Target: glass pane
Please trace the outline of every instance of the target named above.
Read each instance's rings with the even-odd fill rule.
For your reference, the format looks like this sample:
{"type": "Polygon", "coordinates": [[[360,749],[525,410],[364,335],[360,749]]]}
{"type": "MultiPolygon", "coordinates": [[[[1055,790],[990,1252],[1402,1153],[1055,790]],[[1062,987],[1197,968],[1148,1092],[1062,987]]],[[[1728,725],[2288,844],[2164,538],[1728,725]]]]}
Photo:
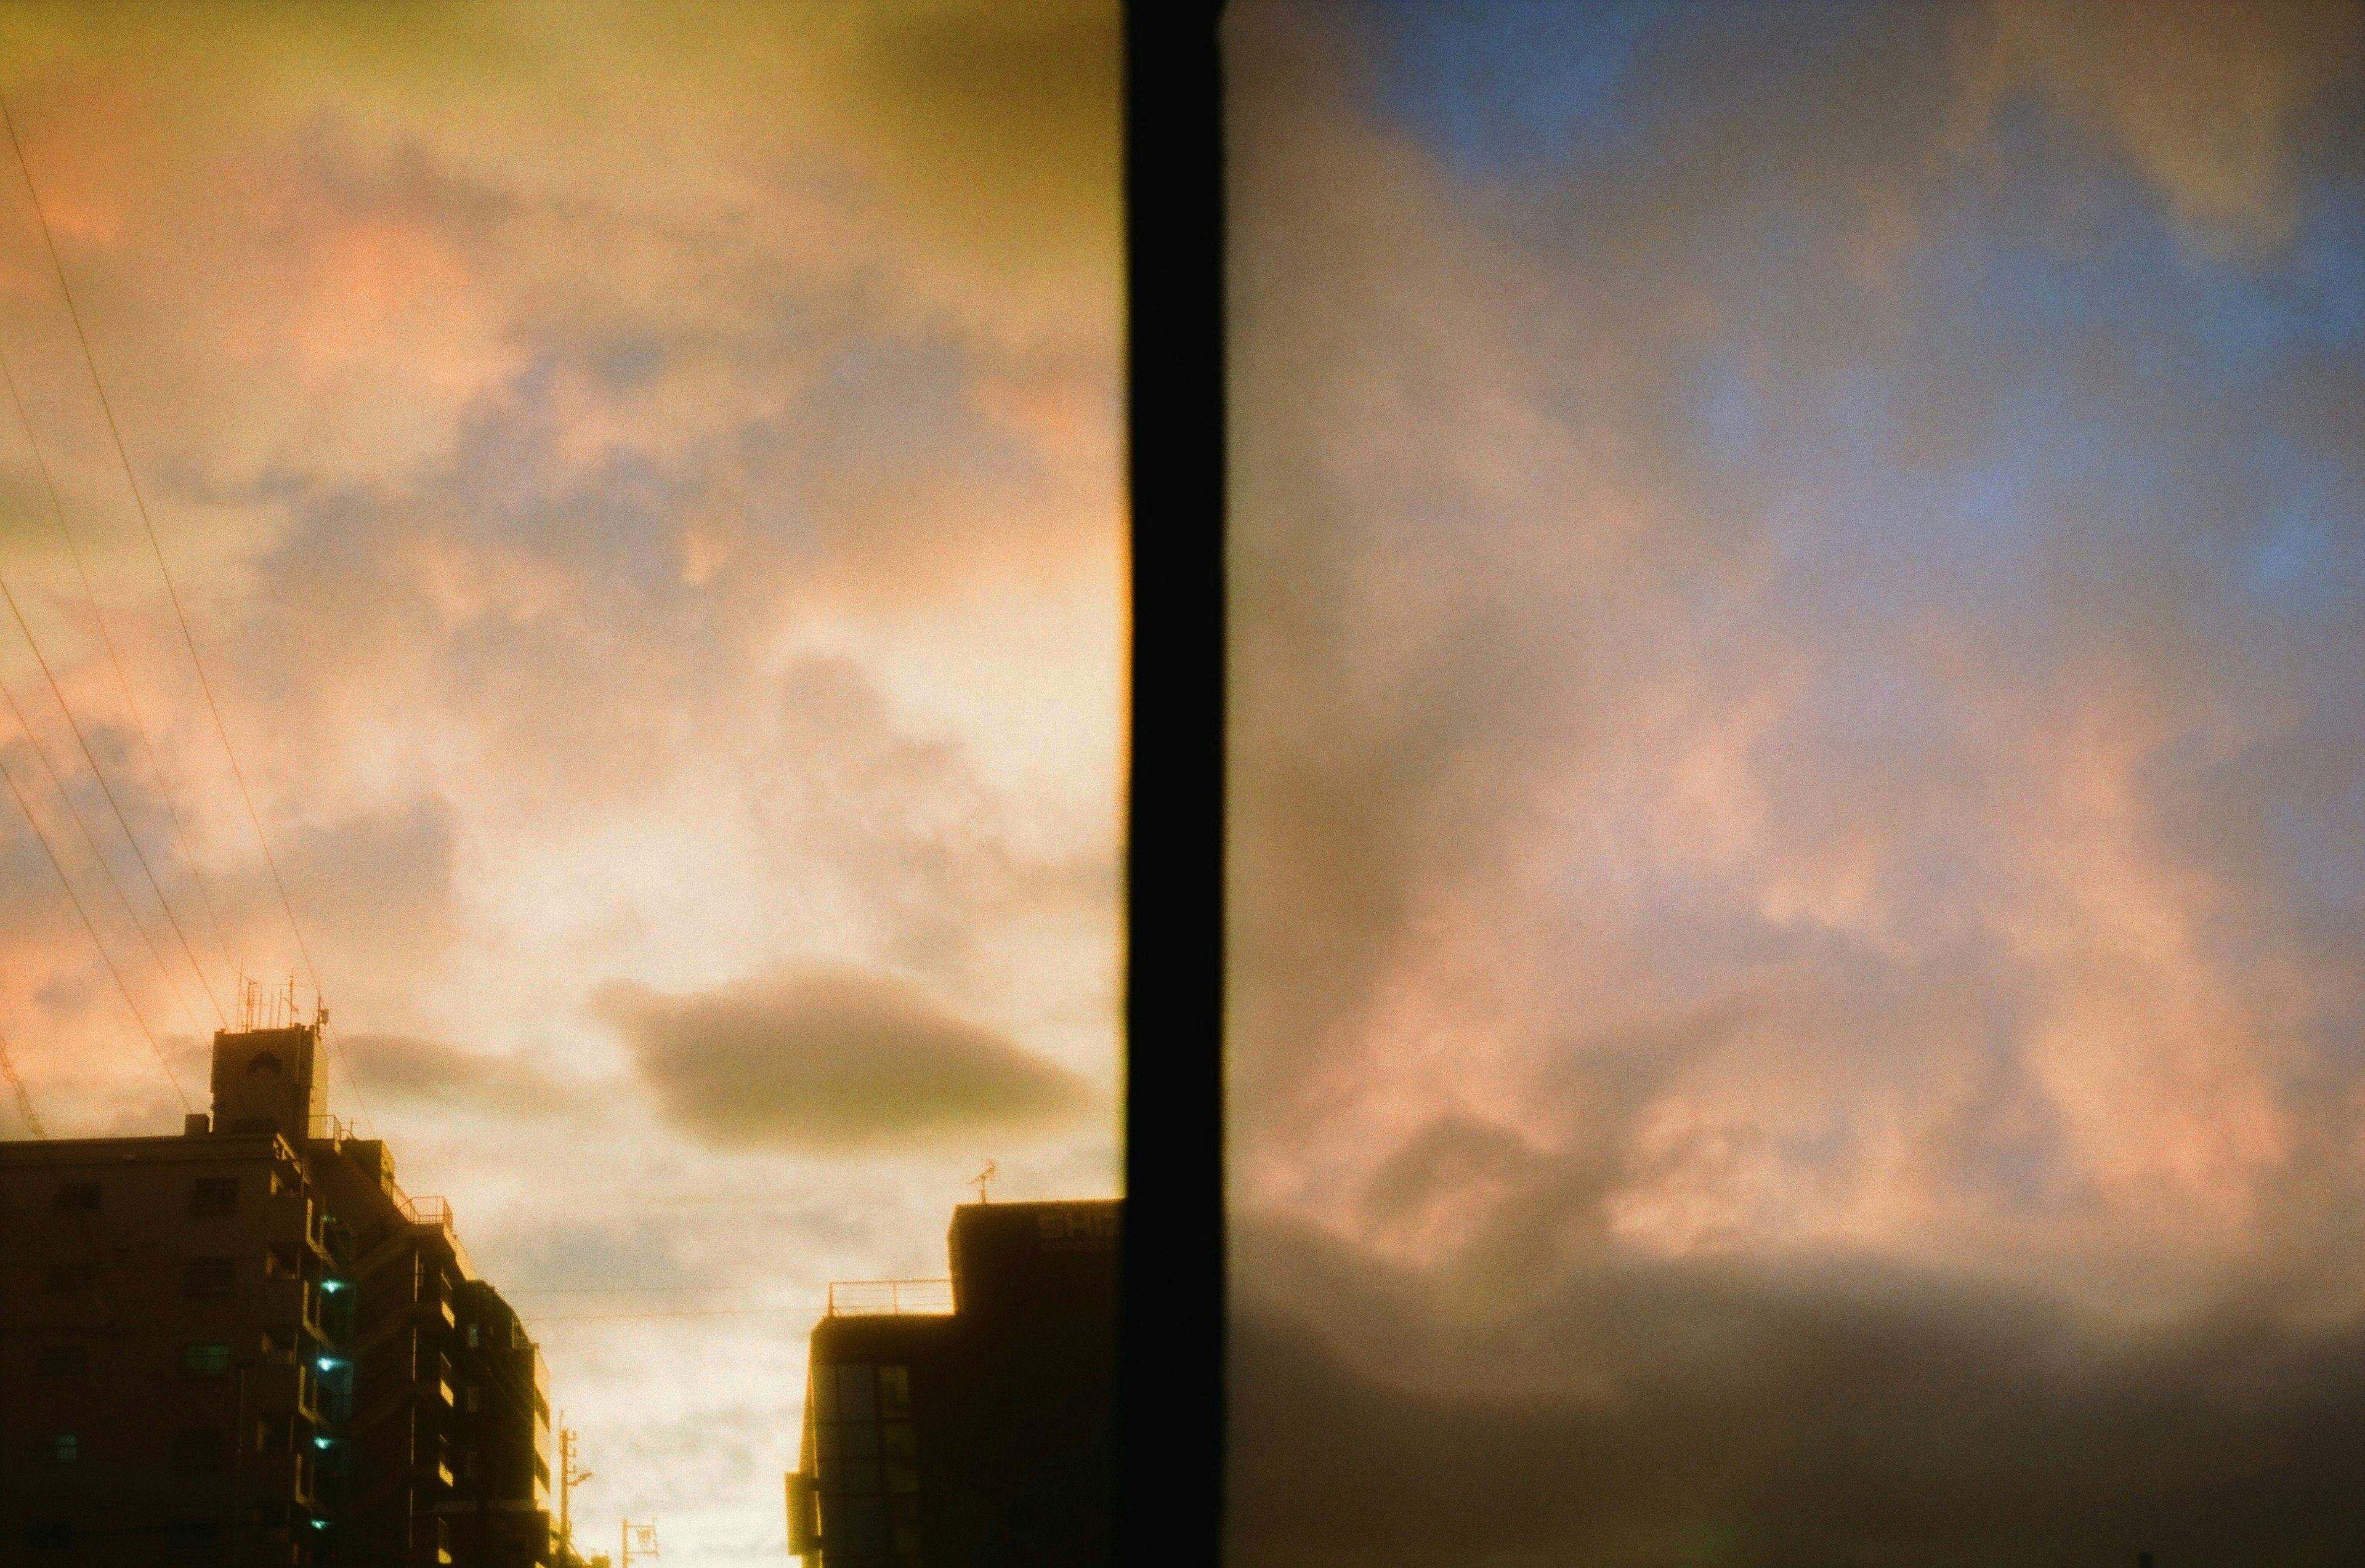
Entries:
{"type": "Polygon", "coordinates": [[[837,1368],[837,1416],[846,1421],[866,1421],[875,1419],[876,1414],[872,1366],[866,1364],[847,1364],[837,1368]]]}
{"type": "Polygon", "coordinates": [[[912,1426],[902,1423],[890,1423],[883,1429],[882,1451],[890,1456],[909,1457],[916,1452],[915,1432],[912,1426]]]}
{"type": "Polygon", "coordinates": [[[889,1365],[879,1368],[880,1414],[889,1418],[899,1418],[908,1416],[910,1408],[909,1369],[901,1365],[889,1365]]]}
{"type": "Polygon", "coordinates": [[[832,1534],[824,1537],[833,1551],[840,1549],[851,1554],[877,1554],[883,1551],[885,1542],[884,1522],[880,1498],[873,1496],[847,1497],[832,1534]]]}

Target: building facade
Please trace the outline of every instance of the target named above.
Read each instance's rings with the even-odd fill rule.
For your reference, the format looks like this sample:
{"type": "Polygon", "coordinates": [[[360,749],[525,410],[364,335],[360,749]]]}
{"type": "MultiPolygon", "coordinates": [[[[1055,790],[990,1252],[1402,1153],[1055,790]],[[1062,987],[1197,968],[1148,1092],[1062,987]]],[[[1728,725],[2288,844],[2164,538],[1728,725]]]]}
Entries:
{"type": "Polygon", "coordinates": [[[813,1332],[799,1473],[787,1478],[790,1549],[816,1568],[1100,1568],[1113,1563],[1115,1321],[1120,1201],[961,1205],[949,1231],[950,1312],[908,1311],[892,1291],[880,1302],[833,1286],[831,1312],[813,1332]]]}
{"type": "Polygon", "coordinates": [[[189,1116],[183,1136],[0,1142],[0,1559],[67,1563],[367,1564],[393,1568],[526,1568],[549,1562],[547,1373],[497,1293],[476,1277],[443,1204],[404,1195],[383,1142],[353,1138],[324,1114],[319,1025],[218,1034],[213,1047],[213,1113],[189,1116]],[[468,1529],[452,1505],[478,1495],[512,1519],[501,1531],[468,1529]],[[484,1483],[472,1494],[463,1474],[471,1455],[484,1483]]]}

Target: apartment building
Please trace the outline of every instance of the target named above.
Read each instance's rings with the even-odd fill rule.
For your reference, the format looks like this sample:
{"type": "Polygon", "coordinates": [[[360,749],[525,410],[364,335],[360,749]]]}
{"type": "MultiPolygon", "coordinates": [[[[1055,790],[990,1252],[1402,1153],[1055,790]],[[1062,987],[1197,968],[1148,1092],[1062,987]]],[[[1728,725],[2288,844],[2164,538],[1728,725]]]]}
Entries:
{"type": "Polygon", "coordinates": [[[213,1042],[212,1113],[191,1114],[181,1136],[0,1142],[0,1558],[36,1563],[372,1564],[388,1568],[526,1568],[549,1562],[547,1374],[495,1291],[476,1277],[443,1201],[405,1195],[384,1142],[354,1137],[325,1113],[319,1025],[221,1032],[213,1042]],[[466,1494],[454,1458],[472,1451],[481,1472],[513,1477],[510,1528],[470,1534],[448,1506],[466,1494]],[[499,1323],[503,1367],[529,1366],[524,1377],[470,1377],[486,1322],[499,1323]]]}

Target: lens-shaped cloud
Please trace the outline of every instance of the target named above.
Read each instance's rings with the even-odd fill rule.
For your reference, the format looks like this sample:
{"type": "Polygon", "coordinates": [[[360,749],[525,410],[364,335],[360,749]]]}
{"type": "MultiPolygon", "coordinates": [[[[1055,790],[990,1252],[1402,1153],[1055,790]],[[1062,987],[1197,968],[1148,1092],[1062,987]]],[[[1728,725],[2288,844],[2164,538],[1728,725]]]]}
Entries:
{"type": "Polygon", "coordinates": [[[672,1123],[715,1147],[755,1149],[835,1151],[925,1144],[987,1131],[1006,1136],[1052,1131],[1086,1107],[1092,1098],[1082,1080],[983,1025],[960,1017],[919,985],[892,975],[848,967],[813,965],[697,993],[674,996],[621,980],[600,988],[593,1009],[619,1030],[633,1049],[637,1069],[672,1123]]]}

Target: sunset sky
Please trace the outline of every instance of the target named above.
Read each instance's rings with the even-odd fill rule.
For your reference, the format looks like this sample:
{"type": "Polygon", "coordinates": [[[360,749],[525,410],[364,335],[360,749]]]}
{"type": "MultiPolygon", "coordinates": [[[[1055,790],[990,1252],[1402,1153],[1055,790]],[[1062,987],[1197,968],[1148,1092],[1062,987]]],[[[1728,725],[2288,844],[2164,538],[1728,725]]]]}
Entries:
{"type": "Polygon", "coordinates": [[[2365,16],[2354,6],[2350,5],[1239,5],[1227,19],[1234,582],[1232,952],[1233,1536],[1241,1563],[1788,1563],[2325,1562],[2365,1536],[2355,1437],[2365,1426],[2365,16]]]}
{"type": "MultiPolygon", "coordinates": [[[[998,1198],[1099,1196],[1116,1191],[1119,789],[1124,711],[1117,71],[1114,5],[484,5],[0,6],[0,77],[126,444],[334,1019],[333,1110],[391,1142],[408,1191],[448,1196],[477,1266],[528,1314],[595,1479],[577,1499],[587,1547],[654,1516],[669,1562],[779,1562],[808,1327],[830,1279],[941,1275],[946,1223],[989,1158],[998,1198]]],[[[191,971],[13,621],[0,624],[0,674],[68,784],[147,933],[135,932],[12,717],[0,742],[186,1094],[204,1105],[207,1037],[241,970],[275,984],[303,967],[206,711],[12,158],[0,152],[0,339],[185,829],[184,858],[22,428],[0,419],[0,563],[196,953],[191,971]]],[[[0,1031],[53,1136],[177,1132],[182,1107],[14,803],[0,832],[0,1031]]]]}

